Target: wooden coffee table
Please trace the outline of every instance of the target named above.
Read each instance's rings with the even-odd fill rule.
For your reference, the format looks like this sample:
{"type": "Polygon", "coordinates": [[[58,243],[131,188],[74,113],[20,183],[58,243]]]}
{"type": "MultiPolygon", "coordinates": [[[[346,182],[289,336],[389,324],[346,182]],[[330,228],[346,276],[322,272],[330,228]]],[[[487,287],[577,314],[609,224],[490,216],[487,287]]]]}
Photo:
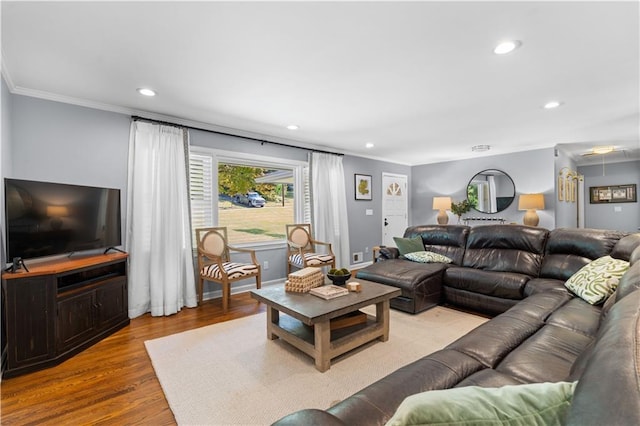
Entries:
{"type": "Polygon", "coordinates": [[[271,340],[280,338],[313,358],[317,369],[322,372],[327,371],[330,367],[330,360],[374,340],[387,341],[389,336],[389,315],[390,299],[401,294],[401,289],[363,280],[356,280],[363,286],[360,293],[351,292],[347,295],[330,300],[326,300],[308,293],[295,293],[285,292],[283,285],[271,286],[251,291],[251,296],[267,306],[267,338],[271,340]],[[354,312],[364,307],[376,304],[376,317],[369,317],[366,323],[331,331],[331,320],[354,312]],[[280,316],[281,312],[287,315],[280,316]]]}

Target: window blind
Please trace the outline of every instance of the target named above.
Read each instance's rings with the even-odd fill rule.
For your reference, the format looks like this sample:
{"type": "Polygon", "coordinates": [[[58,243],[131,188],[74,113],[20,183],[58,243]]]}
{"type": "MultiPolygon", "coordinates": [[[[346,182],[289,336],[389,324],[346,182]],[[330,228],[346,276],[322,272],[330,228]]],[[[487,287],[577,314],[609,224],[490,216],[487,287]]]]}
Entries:
{"type": "Polygon", "coordinates": [[[213,198],[213,157],[209,155],[204,155],[191,152],[189,159],[190,193],[193,235],[194,246],[196,246],[195,229],[214,226],[213,211],[214,211],[213,198]]]}

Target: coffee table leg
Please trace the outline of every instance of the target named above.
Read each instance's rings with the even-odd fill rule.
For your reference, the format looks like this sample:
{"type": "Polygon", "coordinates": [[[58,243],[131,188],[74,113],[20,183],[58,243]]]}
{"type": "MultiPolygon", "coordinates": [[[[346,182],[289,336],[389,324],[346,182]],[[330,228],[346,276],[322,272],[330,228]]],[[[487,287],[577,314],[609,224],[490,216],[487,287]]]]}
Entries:
{"type": "Polygon", "coordinates": [[[390,313],[390,300],[385,300],[376,304],[376,322],[381,323],[383,328],[383,335],[378,339],[383,342],[388,341],[389,337],[389,327],[390,319],[389,321],[390,313]]]}
{"type": "Polygon", "coordinates": [[[279,337],[273,333],[273,325],[279,323],[279,311],[272,307],[268,307],[267,312],[267,338],[270,340],[274,340],[279,337]]]}
{"type": "Polygon", "coordinates": [[[330,349],[330,320],[314,324],[315,356],[315,365],[317,370],[324,372],[330,368],[330,359],[329,355],[330,349]]]}

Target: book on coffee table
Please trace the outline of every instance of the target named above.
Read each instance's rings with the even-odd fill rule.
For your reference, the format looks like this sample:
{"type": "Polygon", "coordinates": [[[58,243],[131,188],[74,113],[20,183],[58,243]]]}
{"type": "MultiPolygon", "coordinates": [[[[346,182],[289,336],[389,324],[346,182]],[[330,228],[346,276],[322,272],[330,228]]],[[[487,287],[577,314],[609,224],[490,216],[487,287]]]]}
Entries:
{"type": "Polygon", "coordinates": [[[314,295],[322,298],[328,300],[333,299],[337,297],[343,296],[348,294],[350,292],[346,288],[334,285],[324,285],[324,286],[312,288],[309,292],[314,295]]]}

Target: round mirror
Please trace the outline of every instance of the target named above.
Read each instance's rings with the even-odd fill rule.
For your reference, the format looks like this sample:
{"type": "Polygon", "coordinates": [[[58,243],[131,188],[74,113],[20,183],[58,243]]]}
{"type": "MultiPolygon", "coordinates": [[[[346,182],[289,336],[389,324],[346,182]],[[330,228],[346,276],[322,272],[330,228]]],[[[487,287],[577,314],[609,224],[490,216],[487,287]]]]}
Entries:
{"type": "Polygon", "coordinates": [[[471,179],[467,187],[467,199],[476,211],[483,213],[497,213],[506,209],[513,201],[515,197],[515,186],[513,181],[509,175],[499,170],[493,169],[489,169],[480,172],[471,179]]]}

